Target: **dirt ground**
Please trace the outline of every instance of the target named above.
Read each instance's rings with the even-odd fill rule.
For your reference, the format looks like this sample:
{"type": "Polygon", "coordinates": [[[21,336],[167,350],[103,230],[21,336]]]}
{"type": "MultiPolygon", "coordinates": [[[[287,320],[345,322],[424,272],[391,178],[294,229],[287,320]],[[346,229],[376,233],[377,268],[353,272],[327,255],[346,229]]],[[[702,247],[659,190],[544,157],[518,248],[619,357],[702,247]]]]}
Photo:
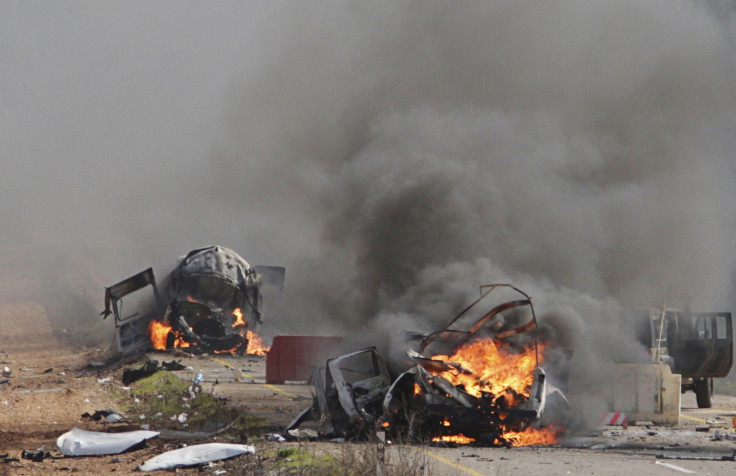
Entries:
{"type": "Polygon", "coordinates": [[[109,384],[98,383],[112,371],[98,370],[88,365],[104,358],[104,352],[99,349],[75,346],[63,343],[55,335],[54,328],[44,307],[37,301],[0,302],[0,368],[6,367],[12,371],[6,382],[0,385],[0,453],[7,454],[9,458],[19,458],[18,462],[0,463],[0,473],[25,474],[38,474],[65,468],[69,471],[85,473],[99,473],[102,459],[47,460],[41,463],[35,463],[20,457],[23,450],[34,451],[40,448],[51,451],[56,450],[55,442],[57,437],[74,427],[99,431],[99,424],[80,418],[83,413],[112,407],[114,403],[109,396],[109,384]]]}
{"type": "MultiPolygon", "coordinates": [[[[144,461],[176,446],[176,441],[156,438],[141,450],[114,456],[61,458],[55,444],[57,437],[75,427],[104,432],[105,425],[81,417],[82,413],[116,407],[114,395],[120,393],[123,362],[108,366],[98,365],[110,357],[106,348],[84,345],[83,326],[61,327],[54,314],[64,303],[42,303],[27,296],[14,300],[6,296],[0,303],[0,370],[8,366],[10,377],[0,377],[0,473],[13,475],[63,473],[88,474],[139,474],[135,468],[144,461]],[[48,450],[52,456],[40,462],[22,459],[22,451],[48,450]]],[[[499,448],[456,447],[452,448],[391,446],[387,451],[395,474],[401,474],[401,464],[419,465],[425,475],[466,475],[539,473],[612,475],[633,472],[644,475],[675,474],[691,471],[697,474],[734,474],[736,462],[722,459],[736,452],[736,435],[730,423],[736,411],[736,398],[715,396],[713,409],[697,410],[693,394],[684,394],[681,425],[675,428],[631,427],[626,430],[614,427],[568,438],[553,447],[499,448]],[[716,439],[714,431],[720,431],[725,437],[716,439]]],[[[205,376],[204,390],[215,388],[216,393],[227,398],[228,404],[267,418],[275,433],[310,404],[310,389],[303,385],[268,386],[264,380],[264,357],[188,356],[165,354],[148,354],[147,359],[168,360],[175,357],[193,370],[175,372],[182,380],[192,379],[192,373],[201,371],[205,376]]],[[[209,469],[212,474],[225,470],[227,474],[309,474],[292,468],[264,473],[251,469],[259,456],[276,449],[305,448],[310,452],[345,453],[345,445],[323,442],[301,443],[275,443],[258,439],[255,443],[257,455],[238,458],[209,469]]],[[[138,415],[126,415],[136,423],[129,428],[137,429],[144,420],[138,415]]],[[[197,468],[176,471],[180,474],[202,474],[197,468]]]]}

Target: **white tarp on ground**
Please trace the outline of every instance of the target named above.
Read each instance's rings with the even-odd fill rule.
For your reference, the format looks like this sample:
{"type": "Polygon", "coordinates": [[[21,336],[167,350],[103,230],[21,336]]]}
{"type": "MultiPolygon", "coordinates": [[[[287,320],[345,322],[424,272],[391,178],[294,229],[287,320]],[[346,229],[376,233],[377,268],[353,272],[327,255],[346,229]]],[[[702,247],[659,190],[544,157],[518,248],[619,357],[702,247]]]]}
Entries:
{"type": "Polygon", "coordinates": [[[138,469],[142,471],[151,471],[196,465],[226,459],[244,454],[250,454],[255,453],[255,447],[250,445],[231,444],[221,443],[209,443],[207,444],[194,445],[170,451],[157,456],[144,462],[138,469]]]}
{"type": "Polygon", "coordinates": [[[77,428],[73,428],[72,430],[62,435],[58,438],[56,443],[61,453],[67,456],[86,456],[119,454],[147,440],[158,436],[159,432],[142,430],[129,432],[111,433],[98,432],[81,430],[77,428]]]}

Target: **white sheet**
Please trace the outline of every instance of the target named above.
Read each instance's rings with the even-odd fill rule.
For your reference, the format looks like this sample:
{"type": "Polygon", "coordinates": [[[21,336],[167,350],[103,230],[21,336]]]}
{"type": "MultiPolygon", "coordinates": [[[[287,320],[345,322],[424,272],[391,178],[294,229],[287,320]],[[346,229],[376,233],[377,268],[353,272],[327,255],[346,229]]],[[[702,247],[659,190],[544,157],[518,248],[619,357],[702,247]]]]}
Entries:
{"type": "Polygon", "coordinates": [[[98,432],[81,430],[77,428],[73,428],[72,430],[62,435],[58,438],[56,443],[61,453],[67,456],[84,456],[118,454],[123,452],[145,440],[153,438],[159,435],[159,432],[142,430],[129,432],[111,433],[98,432]]]}
{"type": "Polygon", "coordinates": [[[138,469],[142,471],[152,471],[171,468],[189,466],[225,459],[244,454],[250,454],[255,453],[255,447],[250,445],[231,444],[221,443],[208,443],[206,444],[194,445],[170,451],[157,456],[144,462],[138,469]]]}

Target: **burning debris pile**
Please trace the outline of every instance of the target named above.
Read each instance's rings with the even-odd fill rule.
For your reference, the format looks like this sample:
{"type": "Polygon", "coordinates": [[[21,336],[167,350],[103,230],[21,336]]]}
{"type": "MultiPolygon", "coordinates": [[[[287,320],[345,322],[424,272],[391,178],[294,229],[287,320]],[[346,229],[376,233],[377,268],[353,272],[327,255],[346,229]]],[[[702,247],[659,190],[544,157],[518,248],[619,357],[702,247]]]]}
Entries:
{"type": "Polygon", "coordinates": [[[102,315],[114,314],[118,335],[118,350],[126,353],[146,346],[161,350],[178,348],[196,352],[205,352],[264,355],[268,350],[254,330],[263,323],[261,287],[266,276],[266,283],[283,286],[285,268],[261,266],[257,270],[232,250],[217,245],[191,251],[182,258],[168,280],[165,300],[160,297],[153,272],[150,268],[113,286],[106,288],[106,308],[102,315]],[[122,298],[149,286],[152,290],[154,304],[139,300],[134,308],[147,306],[153,308],[143,313],[136,312],[128,316],[122,314],[122,298]]]}
{"type": "MultiPolygon", "coordinates": [[[[164,319],[162,322],[152,318],[148,327],[148,334],[154,349],[161,350],[176,348],[202,351],[211,350],[215,353],[228,353],[236,355],[248,354],[253,355],[265,355],[270,348],[263,344],[262,338],[253,331],[248,330],[248,324],[244,321],[242,311],[237,307],[233,312],[233,322],[229,325],[233,332],[227,338],[223,338],[229,329],[228,328],[218,329],[217,338],[213,340],[211,336],[205,334],[201,336],[197,334],[193,327],[182,325],[182,319],[187,322],[181,315],[179,320],[164,319]]],[[[209,317],[217,322],[222,320],[209,317]]]]}
{"type": "Polygon", "coordinates": [[[540,366],[540,354],[544,351],[539,342],[536,319],[530,297],[511,285],[491,285],[481,287],[482,296],[459,314],[442,330],[420,338],[419,352],[408,349],[407,354],[412,366],[395,378],[374,347],[329,360],[325,367],[316,369],[313,378],[316,394],[312,408],[305,410],[286,430],[290,430],[311,419],[319,422],[321,434],[328,437],[359,437],[380,428],[397,438],[419,441],[446,441],[464,444],[471,443],[487,446],[504,446],[554,443],[561,429],[553,426],[544,427],[541,422],[548,394],[553,394],[564,402],[565,398],[560,391],[549,384],[544,370],[540,366]],[[525,299],[510,301],[494,307],[466,328],[459,326],[460,319],[497,288],[507,288],[523,295],[525,299]],[[521,309],[526,309],[531,319],[512,327],[507,324],[504,312],[515,321],[525,314],[521,309]],[[435,349],[445,349],[446,354],[435,353],[435,349]],[[535,330],[533,338],[526,335],[535,330]]]}

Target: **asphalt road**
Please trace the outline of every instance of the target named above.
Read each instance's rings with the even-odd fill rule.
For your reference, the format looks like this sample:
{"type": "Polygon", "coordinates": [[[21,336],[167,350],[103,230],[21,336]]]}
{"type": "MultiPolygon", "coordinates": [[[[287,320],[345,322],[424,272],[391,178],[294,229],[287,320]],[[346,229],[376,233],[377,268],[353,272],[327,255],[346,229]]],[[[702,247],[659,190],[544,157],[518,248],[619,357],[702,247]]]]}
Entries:
{"type": "MultiPolygon", "coordinates": [[[[697,409],[694,393],[682,394],[680,425],[673,427],[646,426],[612,427],[594,429],[583,435],[568,435],[557,445],[544,447],[486,448],[466,446],[450,448],[410,446],[390,446],[387,453],[387,465],[422,464],[427,475],[512,475],[531,474],[554,475],[610,475],[633,474],[639,475],[696,474],[707,475],[736,474],[736,462],[731,459],[736,451],[736,435],[732,421],[736,413],[736,397],[714,395],[712,409],[697,409]]],[[[204,377],[203,391],[212,390],[271,422],[275,432],[287,424],[302,410],[311,404],[312,393],[308,385],[270,385],[265,382],[265,357],[243,356],[217,356],[177,357],[192,369],[177,372],[180,378],[191,379],[200,370],[204,377]]],[[[170,354],[150,354],[149,358],[169,360],[170,354]]]]}

